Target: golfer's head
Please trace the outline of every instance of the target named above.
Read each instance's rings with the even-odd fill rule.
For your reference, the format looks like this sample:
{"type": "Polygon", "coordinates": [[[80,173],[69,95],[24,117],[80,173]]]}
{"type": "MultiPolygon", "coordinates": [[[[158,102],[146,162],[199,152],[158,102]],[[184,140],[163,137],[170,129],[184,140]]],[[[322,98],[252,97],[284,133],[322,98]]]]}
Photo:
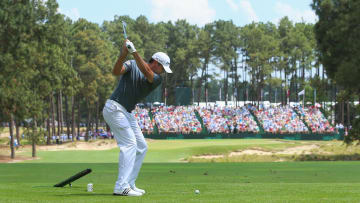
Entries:
{"type": "Polygon", "coordinates": [[[153,60],[157,61],[161,69],[156,71],[156,72],[159,71],[160,73],[164,72],[164,71],[168,73],[172,73],[171,69],[170,68],[170,60],[169,56],[165,53],[161,52],[156,52],[158,53],[155,53],[152,57],[153,60]]]}

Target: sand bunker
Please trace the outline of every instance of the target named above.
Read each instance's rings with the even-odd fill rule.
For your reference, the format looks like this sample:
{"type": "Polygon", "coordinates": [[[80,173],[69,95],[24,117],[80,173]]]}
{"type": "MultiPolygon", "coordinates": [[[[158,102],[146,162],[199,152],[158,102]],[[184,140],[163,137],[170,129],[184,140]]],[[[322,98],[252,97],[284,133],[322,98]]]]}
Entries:
{"type": "MultiPolygon", "coordinates": [[[[240,151],[232,152],[227,156],[232,157],[234,156],[253,155],[263,155],[267,156],[276,155],[287,155],[306,154],[311,154],[313,149],[317,149],[320,147],[314,144],[312,145],[308,145],[293,147],[284,149],[284,150],[274,152],[268,151],[263,150],[258,148],[252,149],[247,149],[240,151]]],[[[198,156],[192,156],[192,158],[199,159],[211,159],[222,158],[226,157],[226,155],[202,155],[198,156]]]]}

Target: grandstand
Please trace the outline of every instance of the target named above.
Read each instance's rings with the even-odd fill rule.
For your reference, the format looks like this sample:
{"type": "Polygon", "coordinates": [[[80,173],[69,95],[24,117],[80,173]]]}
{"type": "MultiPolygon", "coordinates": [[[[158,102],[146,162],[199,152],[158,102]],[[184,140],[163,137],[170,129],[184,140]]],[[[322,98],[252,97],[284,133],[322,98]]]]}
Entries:
{"type": "Polygon", "coordinates": [[[141,108],[138,106],[137,105],[134,111],[132,111],[132,113],[135,117],[136,118],[141,129],[143,133],[148,134],[149,134],[153,133],[154,129],[153,121],[150,118],[149,112],[148,109],[144,108],[141,108]]]}
{"type": "Polygon", "coordinates": [[[310,128],[312,132],[321,133],[332,133],[336,130],[335,129],[334,127],[330,125],[330,123],[321,112],[318,108],[312,106],[307,108],[299,107],[297,108],[299,112],[305,121],[306,123],[310,128]]]}
{"type": "Polygon", "coordinates": [[[309,131],[305,124],[301,120],[295,112],[290,106],[275,106],[277,107],[271,106],[273,107],[265,107],[258,109],[254,108],[254,112],[266,132],[273,133],[308,133],[309,131]]]}
{"type": "Polygon", "coordinates": [[[249,110],[245,106],[241,107],[217,107],[212,106],[208,107],[198,107],[197,109],[208,131],[212,133],[223,133],[244,132],[259,132],[259,128],[256,123],[249,110]]]}
{"type": "Polygon", "coordinates": [[[161,106],[153,109],[152,114],[153,112],[155,122],[158,128],[160,133],[179,133],[183,134],[196,133],[201,133],[202,129],[200,121],[196,117],[194,111],[194,107],[190,106],[161,106]]]}
{"type": "Polygon", "coordinates": [[[226,106],[209,106],[205,107],[195,106],[161,106],[150,109],[138,107],[132,112],[138,120],[143,133],[148,137],[154,137],[150,135],[157,134],[156,138],[161,138],[166,139],[169,134],[173,135],[180,135],[189,137],[194,136],[194,138],[210,138],[214,135],[222,137],[229,137],[282,138],[299,139],[304,136],[307,139],[340,139],[343,135],[339,134],[336,128],[334,128],[317,107],[307,107],[307,108],[276,105],[266,106],[259,106],[245,105],[240,107],[226,106]]]}

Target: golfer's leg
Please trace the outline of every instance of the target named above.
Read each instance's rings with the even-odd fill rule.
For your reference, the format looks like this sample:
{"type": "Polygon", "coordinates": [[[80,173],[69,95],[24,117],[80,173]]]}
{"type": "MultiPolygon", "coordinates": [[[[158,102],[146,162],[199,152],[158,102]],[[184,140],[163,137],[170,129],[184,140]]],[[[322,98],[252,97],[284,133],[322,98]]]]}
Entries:
{"type": "Polygon", "coordinates": [[[118,131],[119,132],[114,132],[117,141],[120,148],[119,159],[119,167],[118,172],[119,170],[118,178],[115,185],[114,192],[117,193],[122,192],[125,188],[129,188],[130,186],[128,180],[133,170],[134,165],[135,161],[136,151],[136,140],[133,132],[131,128],[127,128],[123,129],[121,127],[114,131],[118,131]]]}
{"type": "Polygon", "coordinates": [[[133,169],[129,177],[128,181],[131,187],[135,186],[135,182],[137,178],[144,159],[147,151],[148,147],[145,140],[142,132],[135,118],[132,119],[128,119],[130,120],[130,124],[132,129],[135,134],[136,140],[136,147],[137,145],[136,153],[136,157],[133,169]]]}
{"type": "Polygon", "coordinates": [[[111,112],[104,110],[103,112],[104,118],[110,127],[113,133],[118,145],[120,148],[119,159],[118,178],[115,185],[114,192],[116,193],[120,193],[126,188],[130,187],[128,180],[130,175],[133,170],[135,160],[136,152],[136,139],[133,131],[130,124],[125,116],[121,111],[111,112]]]}

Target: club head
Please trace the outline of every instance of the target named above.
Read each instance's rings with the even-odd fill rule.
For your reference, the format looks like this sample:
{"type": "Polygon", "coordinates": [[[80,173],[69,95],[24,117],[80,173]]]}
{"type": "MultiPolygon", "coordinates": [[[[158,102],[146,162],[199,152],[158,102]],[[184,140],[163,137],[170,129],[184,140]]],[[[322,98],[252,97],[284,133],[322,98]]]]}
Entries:
{"type": "Polygon", "coordinates": [[[123,26],[126,28],[127,25],[125,21],[122,21],[123,26]]]}

